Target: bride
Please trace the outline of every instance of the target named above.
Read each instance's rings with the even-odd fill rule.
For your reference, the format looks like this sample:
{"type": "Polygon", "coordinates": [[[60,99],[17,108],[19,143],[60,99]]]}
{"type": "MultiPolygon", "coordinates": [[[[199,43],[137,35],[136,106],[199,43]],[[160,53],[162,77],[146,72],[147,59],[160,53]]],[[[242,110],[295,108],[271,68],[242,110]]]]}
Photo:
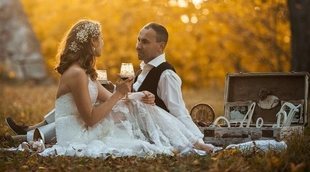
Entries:
{"type": "Polygon", "coordinates": [[[101,31],[101,27],[98,22],[89,20],[80,20],[70,29],[64,38],[59,48],[58,55],[60,62],[56,69],[61,75],[55,103],[55,119],[57,144],[50,148],[45,149],[40,155],[54,155],[85,156],[97,157],[110,155],[119,156],[145,156],[159,154],[165,154],[172,155],[176,152],[186,152],[195,149],[203,150],[209,152],[213,150],[213,146],[199,142],[199,138],[195,136],[180,122],[172,115],[160,108],[154,105],[154,95],[147,91],[129,94],[129,99],[125,100],[123,98],[131,89],[133,78],[130,78],[117,85],[116,90],[113,94],[108,91],[97,82],[97,74],[95,69],[96,57],[100,56],[103,45],[103,41],[101,31]]]}

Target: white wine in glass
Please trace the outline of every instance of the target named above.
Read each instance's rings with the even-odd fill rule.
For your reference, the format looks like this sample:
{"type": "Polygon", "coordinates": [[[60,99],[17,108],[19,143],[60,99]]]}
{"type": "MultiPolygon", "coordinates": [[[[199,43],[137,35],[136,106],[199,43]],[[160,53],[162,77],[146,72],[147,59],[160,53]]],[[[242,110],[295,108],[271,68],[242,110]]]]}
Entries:
{"type": "Polygon", "coordinates": [[[96,70],[96,71],[98,75],[98,80],[101,84],[102,85],[109,83],[108,82],[107,75],[107,71],[105,70],[96,70]]]}

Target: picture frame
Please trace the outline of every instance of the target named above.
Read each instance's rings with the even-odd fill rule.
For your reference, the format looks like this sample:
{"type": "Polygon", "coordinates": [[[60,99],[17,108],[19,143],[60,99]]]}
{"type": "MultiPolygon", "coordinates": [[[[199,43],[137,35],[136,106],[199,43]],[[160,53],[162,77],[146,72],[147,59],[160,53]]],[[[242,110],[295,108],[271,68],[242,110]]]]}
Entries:
{"type": "Polygon", "coordinates": [[[237,101],[235,102],[227,102],[225,105],[225,116],[229,121],[231,123],[241,123],[243,120],[245,116],[250,108],[250,107],[253,102],[254,101],[237,101]]]}

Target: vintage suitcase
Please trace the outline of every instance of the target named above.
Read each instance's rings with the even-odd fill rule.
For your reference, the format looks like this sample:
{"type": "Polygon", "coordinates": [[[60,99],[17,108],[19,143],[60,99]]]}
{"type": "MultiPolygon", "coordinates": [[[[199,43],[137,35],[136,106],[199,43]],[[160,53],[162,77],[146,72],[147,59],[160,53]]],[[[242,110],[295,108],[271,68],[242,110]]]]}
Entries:
{"type": "Polygon", "coordinates": [[[307,125],[309,118],[309,113],[308,109],[309,105],[308,97],[309,81],[309,74],[305,72],[296,72],[292,73],[240,73],[228,74],[226,78],[224,96],[224,106],[225,112],[224,116],[217,118],[211,126],[201,128],[205,135],[204,140],[209,143],[217,145],[224,145],[240,143],[253,140],[270,139],[282,140],[293,132],[303,132],[303,128],[307,125]]]}

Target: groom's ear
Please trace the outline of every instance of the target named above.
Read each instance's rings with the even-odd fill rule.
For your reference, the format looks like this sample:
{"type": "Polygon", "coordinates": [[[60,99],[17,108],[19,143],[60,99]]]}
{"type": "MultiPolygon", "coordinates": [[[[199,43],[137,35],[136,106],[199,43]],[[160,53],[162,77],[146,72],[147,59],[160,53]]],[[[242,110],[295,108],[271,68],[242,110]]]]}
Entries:
{"type": "Polygon", "coordinates": [[[160,42],[160,47],[162,50],[163,52],[166,46],[166,42],[160,42]]]}

